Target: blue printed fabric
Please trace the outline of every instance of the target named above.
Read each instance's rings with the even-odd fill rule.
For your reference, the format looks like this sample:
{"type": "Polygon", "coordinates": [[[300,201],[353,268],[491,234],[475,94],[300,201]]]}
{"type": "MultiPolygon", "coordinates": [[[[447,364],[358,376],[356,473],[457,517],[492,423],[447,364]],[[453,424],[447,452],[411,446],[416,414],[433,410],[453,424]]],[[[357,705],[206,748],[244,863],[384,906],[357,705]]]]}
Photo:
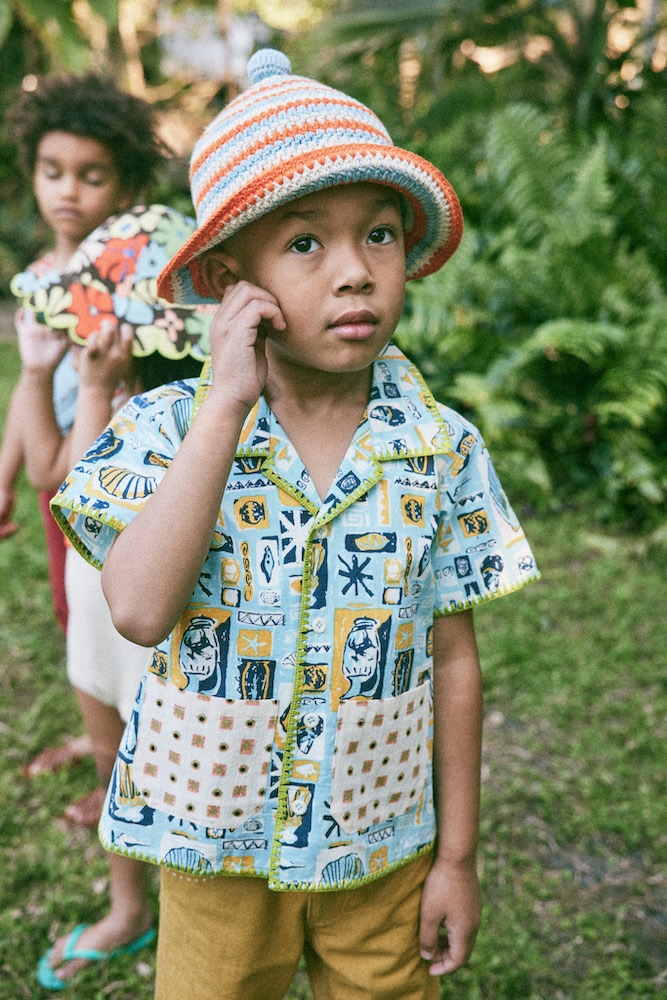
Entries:
{"type": "MultiPolygon", "coordinates": [[[[432,739],[432,634],[434,617],[462,610],[520,588],[539,576],[529,545],[501,487],[478,431],[452,410],[435,402],[417,369],[391,344],[375,363],[370,403],[327,496],[321,502],[292,444],[262,397],[246,420],[222,503],[215,537],[192,597],[173,633],[153,651],[121,745],[100,829],[107,849],[191,873],[261,875],[276,889],[335,889],[363,883],[428,850],[436,837],[430,754],[432,739]]],[[[101,565],[115,537],[157,489],[208,389],[208,367],[199,381],[175,383],[130,400],[70,474],[53,501],[54,515],[77,547],[94,565],[101,565]]]]}
{"type": "Polygon", "coordinates": [[[72,364],[72,353],[69,349],[59,364],[54,374],[53,391],[53,397],[55,416],[61,434],[67,434],[71,429],[74,421],[78,391],[78,375],[72,364]]]}

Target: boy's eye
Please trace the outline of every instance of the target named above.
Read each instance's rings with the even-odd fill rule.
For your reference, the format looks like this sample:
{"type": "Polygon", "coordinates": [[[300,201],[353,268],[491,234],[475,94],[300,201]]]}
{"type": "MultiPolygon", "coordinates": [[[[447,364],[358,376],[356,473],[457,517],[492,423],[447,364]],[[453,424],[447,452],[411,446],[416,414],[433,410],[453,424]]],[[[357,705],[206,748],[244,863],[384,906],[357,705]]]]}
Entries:
{"type": "Polygon", "coordinates": [[[368,239],[370,243],[378,244],[389,243],[395,239],[395,232],[392,226],[377,226],[370,232],[368,239]]]}
{"type": "Polygon", "coordinates": [[[295,238],[290,244],[290,249],[301,254],[308,254],[316,249],[321,245],[314,237],[306,235],[295,238]]]}

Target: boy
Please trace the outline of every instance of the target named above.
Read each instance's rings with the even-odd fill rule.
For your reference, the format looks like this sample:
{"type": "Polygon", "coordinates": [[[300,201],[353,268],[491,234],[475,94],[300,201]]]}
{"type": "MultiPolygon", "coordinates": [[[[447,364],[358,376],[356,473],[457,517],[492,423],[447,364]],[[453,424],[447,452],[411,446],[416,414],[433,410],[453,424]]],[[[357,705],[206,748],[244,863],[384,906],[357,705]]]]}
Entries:
{"type": "Polygon", "coordinates": [[[199,1000],[280,1000],[304,953],[315,998],[436,998],[439,975],[457,969],[471,955],[481,910],[474,856],[478,833],[481,683],[470,608],[538,577],[533,558],[475,429],[433,399],[418,372],[389,342],[401,313],[406,280],[436,271],[454,251],[462,234],[459,201],[433,165],[393,145],[377,116],[342,93],[296,76],[283,55],[266,49],[250,59],[250,88],[220,113],[195,146],[190,172],[199,228],[160,275],[159,294],[173,301],[222,301],[211,328],[211,364],[192,390],[132,401],[64,483],[52,506],[59,522],[82,552],[103,569],[103,585],[116,627],[132,641],[154,647],[109,789],[100,835],[108,848],[163,865],[156,997],[165,1000],[195,992],[199,1000]],[[493,588],[486,588],[481,564],[489,553],[499,557],[493,588]]]}

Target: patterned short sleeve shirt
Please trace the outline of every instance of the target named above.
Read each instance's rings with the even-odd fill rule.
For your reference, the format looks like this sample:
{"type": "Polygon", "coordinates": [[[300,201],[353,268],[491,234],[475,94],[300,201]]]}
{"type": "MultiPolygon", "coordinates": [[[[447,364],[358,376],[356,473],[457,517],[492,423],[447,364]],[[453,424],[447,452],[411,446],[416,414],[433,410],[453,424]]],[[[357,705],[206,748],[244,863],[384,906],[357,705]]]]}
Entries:
{"type": "MultiPolygon", "coordinates": [[[[452,410],[436,403],[416,368],[391,344],[375,363],[370,402],[327,496],[321,501],[294,448],[262,397],[246,420],[222,502],[214,539],[189,603],[172,634],[153,650],[121,745],[100,829],[106,848],[191,873],[260,875],[275,889],[336,889],[366,882],[430,849],[436,833],[431,775],[433,619],[518,589],[539,576],[531,550],[498,480],[479,432],[452,410]]],[[[207,371],[198,382],[177,382],[131,400],[73,470],[53,501],[54,515],[76,546],[94,565],[101,565],[114,539],[158,487],[208,389],[207,371]]]]}

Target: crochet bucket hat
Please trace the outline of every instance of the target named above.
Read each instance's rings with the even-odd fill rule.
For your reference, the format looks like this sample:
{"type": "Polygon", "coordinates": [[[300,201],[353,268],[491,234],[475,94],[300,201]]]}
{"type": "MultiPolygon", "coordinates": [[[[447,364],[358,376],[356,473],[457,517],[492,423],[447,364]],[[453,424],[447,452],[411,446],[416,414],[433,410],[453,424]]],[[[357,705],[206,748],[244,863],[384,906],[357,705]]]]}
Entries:
{"type": "Polygon", "coordinates": [[[197,215],[197,228],[164,269],[158,278],[158,293],[167,301],[192,304],[214,302],[201,278],[200,256],[252,222],[291,201],[326,188],[354,182],[372,182],[391,186],[401,194],[404,211],[407,279],[421,278],[439,269],[456,250],[462,234],[462,216],[458,198],[446,178],[430,162],[409,151],[394,146],[382,122],[370,109],[343,93],[308,78],[292,75],[289,59],[277,50],[266,49],[256,52],[248,62],[249,88],[227,105],[207,127],[194,147],[190,165],[191,192],[197,215]]]}

